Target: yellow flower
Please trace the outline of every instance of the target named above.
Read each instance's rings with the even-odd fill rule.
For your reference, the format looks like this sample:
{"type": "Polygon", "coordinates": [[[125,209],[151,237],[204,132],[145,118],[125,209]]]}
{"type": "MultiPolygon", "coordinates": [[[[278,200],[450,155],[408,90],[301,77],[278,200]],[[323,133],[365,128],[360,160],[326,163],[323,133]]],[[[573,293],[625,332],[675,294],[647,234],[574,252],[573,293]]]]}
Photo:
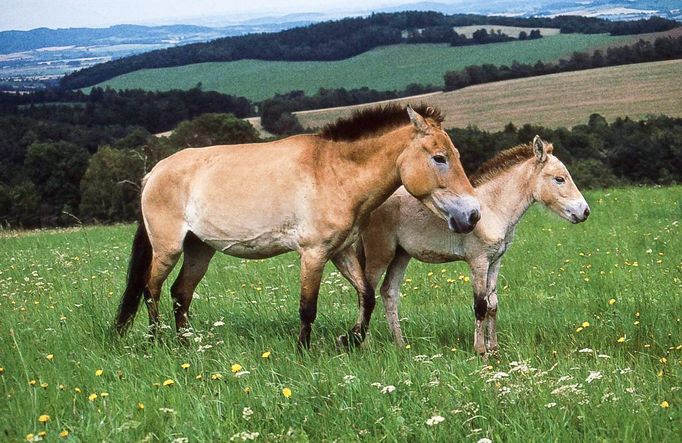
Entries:
{"type": "Polygon", "coordinates": [[[660,363],[665,364],[667,364],[667,359],[666,357],[662,357],[659,359],[660,363]]]}
{"type": "Polygon", "coordinates": [[[50,416],[46,414],[45,414],[38,416],[38,422],[42,423],[46,423],[50,420],[50,416]]]}
{"type": "Polygon", "coordinates": [[[242,366],[240,364],[236,363],[231,366],[231,371],[232,373],[236,373],[242,370],[242,366]]]}
{"type": "Polygon", "coordinates": [[[93,393],[89,395],[88,398],[89,401],[95,401],[97,398],[98,397],[96,393],[93,393]]]}
{"type": "Polygon", "coordinates": [[[664,374],[664,373],[663,369],[661,369],[657,372],[657,376],[660,378],[662,378],[664,374]]]}
{"type": "Polygon", "coordinates": [[[246,386],[243,390],[246,394],[250,394],[252,391],[251,387],[246,386]]]}
{"type": "Polygon", "coordinates": [[[591,324],[587,321],[585,321],[582,323],[582,327],[585,328],[589,327],[590,325],[591,324]]]}
{"type": "Polygon", "coordinates": [[[101,369],[97,369],[95,372],[95,376],[99,377],[103,375],[104,371],[101,369]]]}
{"type": "Polygon", "coordinates": [[[46,357],[47,360],[52,361],[54,358],[53,354],[48,354],[46,357]]]}
{"type": "Polygon", "coordinates": [[[163,382],[163,386],[170,386],[174,385],[175,381],[171,379],[167,379],[163,382]]]}
{"type": "Polygon", "coordinates": [[[665,409],[669,408],[670,405],[669,405],[668,401],[665,401],[665,400],[661,402],[660,405],[661,408],[665,409]]]}
{"type": "Polygon", "coordinates": [[[203,376],[202,374],[199,374],[195,376],[195,379],[198,380],[202,380],[203,376]]]}
{"type": "Polygon", "coordinates": [[[427,276],[431,277],[432,275],[433,277],[433,272],[428,272],[427,276]]]}
{"type": "Polygon", "coordinates": [[[183,363],[182,365],[181,363],[181,368],[186,370],[187,369],[191,366],[190,365],[189,363],[183,363]]]}
{"type": "Polygon", "coordinates": [[[614,305],[616,303],[616,299],[612,298],[608,300],[608,304],[610,305],[614,305]]]}
{"type": "Polygon", "coordinates": [[[34,434],[30,433],[26,435],[25,438],[26,441],[32,442],[34,438],[34,434]]]}
{"type": "Polygon", "coordinates": [[[625,342],[626,339],[625,336],[622,336],[616,340],[618,341],[616,342],[621,343],[625,342]]]}
{"type": "Polygon", "coordinates": [[[43,381],[40,385],[41,387],[45,389],[49,386],[48,383],[44,382],[43,381]]]}
{"type": "Polygon", "coordinates": [[[215,373],[211,375],[211,379],[214,380],[220,380],[222,379],[222,375],[219,373],[215,373]]]}
{"type": "Polygon", "coordinates": [[[75,387],[74,390],[77,393],[81,393],[82,391],[79,387],[75,387]]]}
{"type": "Polygon", "coordinates": [[[634,322],[634,325],[639,325],[640,323],[640,321],[638,320],[634,322]]]}
{"type": "Polygon", "coordinates": [[[107,392],[101,392],[100,395],[101,398],[105,398],[109,396],[109,393],[107,392]]]}
{"type": "Polygon", "coordinates": [[[410,344],[406,344],[405,347],[405,349],[411,349],[411,345],[410,344]]]}
{"type": "Polygon", "coordinates": [[[64,430],[59,433],[60,438],[61,437],[64,438],[68,437],[69,433],[69,431],[68,430],[64,430]]]}
{"type": "Polygon", "coordinates": [[[0,367],[0,374],[3,374],[5,371],[4,367],[0,367]]]}
{"type": "Polygon", "coordinates": [[[266,359],[270,357],[271,353],[271,351],[267,351],[262,353],[262,358],[266,359]]]}
{"type": "Polygon", "coordinates": [[[29,385],[34,386],[37,384],[36,380],[33,379],[29,381],[29,385]]]}
{"type": "Polygon", "coordinates": [[[138,402],[137,405],[137,409],[140,410],[144,410],[145,407],[144,403],[140,402],[138,402]]]}
{"type": "Polygon", "coordinates": [[[38,433],[38,437],[43,438],[47,435],[47,432],[45,431],[41,431],[38,433]]]}
{"type": "Polygon", "coordinates": [[[576,329],[576,333],[577,333],[581,332],[584,328],[581,326],[577,328],[576,329]]]}
{"type": "Polygon", "coordinates": [[[292,392],[290,388],[285,387],[285,388],[282,389],[282,395],[286,398],[290,398],[292,394],[292,392]]]}

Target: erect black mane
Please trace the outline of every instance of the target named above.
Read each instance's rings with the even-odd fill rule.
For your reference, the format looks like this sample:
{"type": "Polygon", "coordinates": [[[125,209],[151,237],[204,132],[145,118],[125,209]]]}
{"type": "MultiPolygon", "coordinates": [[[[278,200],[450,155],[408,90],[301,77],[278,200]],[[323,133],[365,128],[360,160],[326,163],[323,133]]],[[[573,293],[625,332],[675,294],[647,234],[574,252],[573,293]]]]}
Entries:
{"type": "MultiPolygon", "coordinates": [[[[381,105],[355,110],[350,117],[340,118],[335,121],[324,126],[318,135],[325,139],[336,141],[353,141],[374,135],[379,135],[411,122],[406,107],[391,103],[387,105],[381,105]]],[[[441,111],[425,104],[413,107],[414,111],[438,125],[445,119],[441,111]]]]}

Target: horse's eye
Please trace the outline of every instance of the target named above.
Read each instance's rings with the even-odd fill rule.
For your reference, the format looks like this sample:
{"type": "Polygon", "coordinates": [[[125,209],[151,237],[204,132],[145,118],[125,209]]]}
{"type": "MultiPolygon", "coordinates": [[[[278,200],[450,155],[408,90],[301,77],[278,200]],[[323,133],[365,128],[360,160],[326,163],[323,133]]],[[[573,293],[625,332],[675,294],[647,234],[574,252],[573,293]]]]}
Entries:
{"type": "Polygon", "coordinates": [[[561,184],[565,182],[565,178],[560,176],[558,176],[554,177],[554,179],[557,183],[561,184]]]}
{"type": "Polygon", "coordinates": [[[435,155],[432,157],[435,162],[441,164],[446,164],[447,162],[447,158],[443,155],[437,154],[439,155],[435,155]]]}

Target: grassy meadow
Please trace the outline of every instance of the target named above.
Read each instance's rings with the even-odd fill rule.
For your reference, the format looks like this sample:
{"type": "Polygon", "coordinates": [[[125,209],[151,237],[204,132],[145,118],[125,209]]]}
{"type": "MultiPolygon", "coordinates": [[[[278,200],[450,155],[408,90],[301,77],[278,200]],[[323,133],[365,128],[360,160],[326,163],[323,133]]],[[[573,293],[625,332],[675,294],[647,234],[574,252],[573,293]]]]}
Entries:
{"type": "MultiPolygon", "coordinates": [[[[586,116],[596,112],[611,120],[626,115],[633,119],[642,119],[648,115],[661,113],[674,117],[682,117],[682,89],[679,84],[682,60],[673,60],[602,68],[477,85],[451,92],[431,94],[423,98],[408,98],[395,101],[403,103],[424,101],[443,110],[446,115],[444,127],[463,127],[474,125],[482,129],[492,131],[502,130],[507,123],[512,122],[517,125],[528,123],[551,127],[569,127],[586,123],[586,116]]],[[[370,105],[297,112],[297,117],[304,127],[316,128],[345,115],[349,115],[352,109],[370,105]]]]}
{"type": "MultiPolygon", "coordinates": [[[[410,263],[400,313],[410,349],[396,349],[391,340],[379,300],[367,344],[349,355],[335,349],[335,337],[352,325],[356,313],[355,294],[331,266],[325,274],[311,352],[300,356],[295,345],[298,328],[298,262],[293,253],[260,262],[217,256],[198,290],[191,310],[193,331],[188,347],[179,344],[170,325],[156,345],[145,337],[146,313],[143,306],[130,335],[115,339],[110,328],[124,283],[133,225],[0,234],[0,410],[0,440],[95,441],[454,441],[475,442],[484,437],[497,441],[679,441],[682,422],[682,187],[636,188],[593,191],[585,194],[594,212],[586,223],[573,226],[534,206],[517,229],[517,240],[505,258],[499,283],[500,309],[498,327],[502,352],[485,363],[472,352],[473,318],[467,267],[462,264],[430,265],[410,263]]],[[[166,322],[172,317],[167,287],[161,302],[166,322]]]]}
{"type": "Polygon", "coordinates": [[[194,64],[177,67],[141,70],[117,77],[97,85],[117,89],[140,88],[150,90],[189,89],[201,82],[203,90],[212,90],[244,97],[254,100],[261,100],[294,90],[302,90],[312,95],[321,88],[356,88],[367,87],[378,90],[404,89],[410,83],[430,84],[442,87],[444,73],[449,70],[458,70],[470,65],[485,63],[497,65],[509,65],[514,61],[533,63],[539,60],[550,61],[569,56],[575,51],[583,51],[598,47],[631,42],[632,36],[610,36],[603,34],[586,35],[580,34],[562,34],[529,41],[515,41],[495,44],[455,47],[444,44],[411,44],[384,46],[345,60],[322,62],[294,62],[247,60],[194,64]]]}

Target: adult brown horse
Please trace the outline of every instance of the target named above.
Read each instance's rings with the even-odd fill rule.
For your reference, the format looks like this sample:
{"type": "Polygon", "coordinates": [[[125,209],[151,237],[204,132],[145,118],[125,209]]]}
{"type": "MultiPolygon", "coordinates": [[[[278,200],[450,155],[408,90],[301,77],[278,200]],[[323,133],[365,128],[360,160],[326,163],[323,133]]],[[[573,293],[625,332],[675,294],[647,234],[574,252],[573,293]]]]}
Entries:
{"type": "Polygon", "coordinates": [[[439,111],[421,106],[416,110],[391,105],[363,110],[327,126],[318,134],[296,136],[268,143],[185,149],[159,162],[144,179],[141,200],[142,219],[134,239],[127,286],[118,311],[117,328],[122,334],[134,318],[143,294],[147,305],[152,331],[158,330],[158,306],[162,285],[184,251],[183,266],[171,290],[178,333],[188,327],[188,312],[194,291],[216,250],[240,258],[265,258],[296,250],[300,256],[300,345],[309,348],[311,327],[316,317],[318,293],[325,263],[331,259],[343,276],[351,282],[359,294],[360,315],[350,334],[353,343],[363,341],[375,302],[374,290],[367,282],[352,246],[369,215],[401,185],[447,223],[453,231],[461,233],[472,231],[480,217],[480,207],[473,195],[474,191],[461,165],[458,152],[448,136],[440,127],[443,118],[439,111]]]}

